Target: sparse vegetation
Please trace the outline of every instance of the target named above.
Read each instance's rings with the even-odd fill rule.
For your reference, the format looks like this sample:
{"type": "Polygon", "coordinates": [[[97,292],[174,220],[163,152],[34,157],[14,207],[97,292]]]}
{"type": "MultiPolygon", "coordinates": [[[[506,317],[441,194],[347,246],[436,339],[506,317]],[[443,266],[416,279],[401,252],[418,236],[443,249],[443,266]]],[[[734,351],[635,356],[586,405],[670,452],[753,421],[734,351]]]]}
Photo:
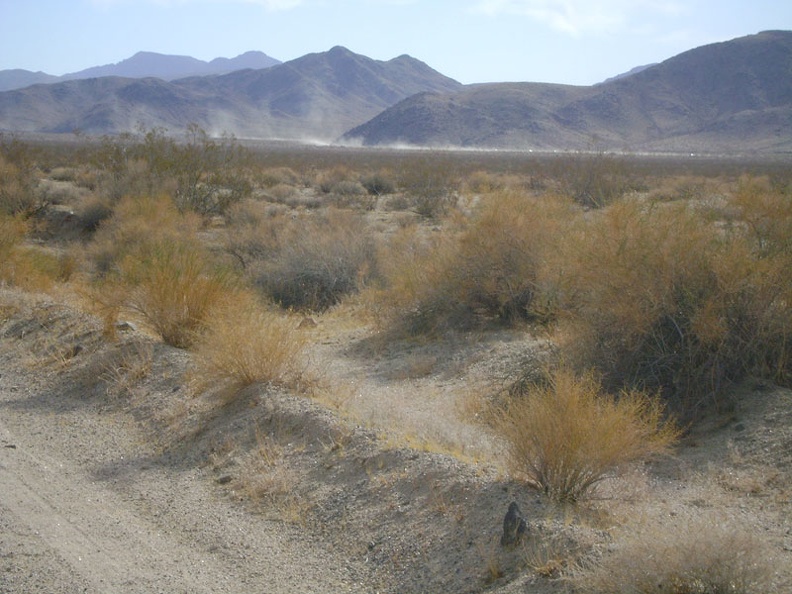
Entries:
{"type": "Polygon", "coordinates": [[[204,383],[226,382],[234,388],[242,388],[256,382],[263,382],[278,385],[292,384],[300,378],[302,369],[300,358],[304,343],[304,337],[298,333],[293,322],[282,314],[268,309],[250,293],[236,293],[226,297],[207,323],[206,328],[194,348],[197,359],[198,373],[204,383]]]}
{"type": "Polygon", "coordinates": [[[746,594],[773,591],[774,566],[771,551],[751,531],[731,520],[704,516],[671,523],[647,522],[632,525],[612,552],[592,566],[578,569],[571,580],[579,592],[604,593],[614,592],[642,594],[709,594],[713,593],[746,594]]]}
{"type": "Polygon", "coordinates": [[[615,204],[582,224],[577,234],[568,242],[570,264],[565,290],[566,306],[571,322],[562,351],[581,368],[593,367],[602,372],[608,388],[633,387],[663,392],[681,414],[692,414],[713,401],[724,386],[755,373],[781,379],[789,372],[789,332],[792,321],[785,306],[792,281],[787,275],[783,257],[764,255],[752,247],[739,223],[728,230],[706,222],[694,204],[684,203],[650,206],[636,200],[615,204]]]}
{"type": "Polygon", "coordinates": [[[275,252],[270,259],[262,262],[255,282],[266,295],[285,308],[322,311],[336,304],[344,297],[359,290],[375,272],[374,248],[373,243],[360,217],[352,213],[329,209],[325,215],[292,220],[280,233],[275,252]]]}
{"type": "MultiPolygon", "coordinates": [[[[0,165],[0,280],[4,292],[41,291],[90,312],[91,333],[72,333],[65,347],[55,331],[32,356],[58,358],[47,370],[67,376],[97,350],[115,353],[86,385],[110,388],[101,397],[124,395],[138,403],[157,381],[177,390],[146,403],[148,413],[167,400],[168,408],[151,415],[189,438],[215,430],[240,447],[226,458],[217,484],[305,527],[322,515],[332,530],[356,522],[347,511],[377,495],[379,511],[401,519],[425,512],[423,519],[454,522],[450,535],[475,522],[459,549],[470,563],[478,547],[491,547],[466,569],[496,588],[526,571],[532,581],[566,577],[577,560],[590,563],[570,577],[570,585],[592,592],[780,592],[762,559],[770,538],[750,537],[732,525],[697,524],[690,531],[643,526],[616,512],[656,506],[660,496],[678,509],[720,505],[692,495],[683,501],[662,485],[690,472],[683,464],[657,482],[655,464],[640,464],[670,451],[683,425],[691,431],[678,451],[703,438],[695,430],[717,425],[752,444],[763,422],[777,432],[787,425],[764,412],[745,422],[748,386],[732,393],[727,387],[751,377],[769,396],[772,383],[790,384],[792,359],[792,185],[787,167],[770,162],[644,160],[625,156],[405,152],[281,147],[243,150],[194,128],[189,138],[177,139],[157,130],[72,147],[4,145],[0,165]],[[532,507],[524,544],[509,550],[499,548],[495,531],[510,497],[532,507]],[[356,427],[311,440],[302,434],[334,414],[324,408],[309,419],[306,396],[314,396],[356,427]],[[443,484],[443,494],[419,498],[425,476],[402,464],[428,465],[424,452],[452,454],[431,484],[443,484]],[[268,431],[225,423],[224,414],[266,419],[268,431]],[[500,509],[482,514],[470,496],[479,484],[500,509]],[[282,396],[305,405],[284,421],[272,404],[282,396]],[[183,364],[184,374],[167,382],[159,365],[170,356],[183,364]],[[504,473],[493,479],[489,465],[504,448],[509,454],[504,473]],[[463,488],[441,481],[461,468],[470,471],[463,488]],[[271,439],[282,420],[300,439],[271,439]],[[305,486],[329,473],[337,483],[325,490],[305,486]],[[329,520],[335,497],[345,505],[343,521],[329,520]],[[620,521],[626,534],[637,524],[636,538],[610,539],[620,521]],[[606,530],[584,525],[585,513],[598,514],[606,530]],[[347,498],[348,476],[355,475],[360,492],[347,498]],[[558,510],[575,510],[570,519],[551,519],[558,510]],[[562,507],[530,494],[536,488],[562,507]],[[218,406],[218,396],[230,395],[231,406],[218,406]]],[[[759,507],[756,490],[727,488],[738,480],[712,456],[719,497],[740,503],[744,518],[759,507]]],[[[23,341],[29,329],[48,333],[52,316],[43,305],[30,325],[5,323],[15,308],[0,306],[7,339],[23,341]]],[[[436,550],[388,549],[378,540],[365,554],[403,566],[436,550]]],[[[761,484],[761,505],[782,505],[789,495],[778,487],[786,470],[779,465],[761,484]]]]}
{"type": "Polygon", "coordinates": [[[507,442],[510,466],[514,473],[556,501],[576,501],[588,495],[602,481],[612,476],[629,463],[667,452],[679,434],[673,423],[664,418],[663,405],[659,399],[637,391],[622,392],[616,398],[606,394],[597,379],[591,374],[579,377],[567,370],[558,370],[550,377],[547,385],[533,387],[510,402],[497,418],[496,425],[507,442]]]}

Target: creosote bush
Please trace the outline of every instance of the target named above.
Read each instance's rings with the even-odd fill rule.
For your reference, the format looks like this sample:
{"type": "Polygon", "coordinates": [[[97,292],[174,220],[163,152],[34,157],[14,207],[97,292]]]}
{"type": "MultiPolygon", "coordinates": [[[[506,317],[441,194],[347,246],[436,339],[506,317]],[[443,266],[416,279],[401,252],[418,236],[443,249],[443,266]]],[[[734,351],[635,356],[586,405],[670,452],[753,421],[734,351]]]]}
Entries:
{"type": "Polygon", "coordinates": [[[593,208],[601,208],[617,200],[632,189],[635,184],[630,178],[624,161],[619,156],[601,151],[580,152],[563,156],[552,166],[553,176],[558,182],[560,191],[570,197],[583,206],[593,208]]]}
{"type": "Polygon", "coordinates": [[[586,220],[576,234],[570,234],[566,242],[568,269],[564,290],[566,319],[569,323],[561,348],[566,358],[581,369],[594,368],[601,372],[608,388],[633,387],[661,392],[681,415],[695,414],[704,404],[710,404],[723,387],[752,373],[779,378],[787,376],[790,366],[789,343],[792,321],[788,306],[792,282],[787,258],[763,254],[755,247],[768,246],[767,239],[757,243],[749,238],[739,223],[729,230],[704,221],[700,213],[689,204],[679,203],[649,206],[636,200],[616,203],[586,220]]]}
{"type": "Polygon", "coordinates": [[[525,393],[514,398],[496,417],[495,425],[506,441],[509,461],[513,473],[555,501],[577,501],[590,494],[599,483],[617,473],[629,463],[667,452],[679,435],[675,425],[664,417],[664,406],[658,398],[636,391],[623,391],[615,397],[604,392],[598,379],[591,373],[580,376],[562,368],[551,375],[547,384],[528,388],[525,393]]]}
{"type": "Polygon", "coordinates": [[[141,135],[123,134],[116,138],[105,138],[93,158],[93,162],[100,172],[99,191],[112,202],[128,195],[169,194],[180,210],[189,210],[205,216],[223,213],[231,205],[250,195],[252,188],[246,174],[248,157],[246,152],[231,139],[214,139],[196,125],[189,125],[186,138],[180,141],[166,135],[165,130],[158,128],[141,131],[141,135]]]}
{"type": "Polygon", "coordinates": [[[507,326],[526,321],[548,322],[554,317],[556,305],[550,262],[557,241],[572,215],[570,203],[552,198],[535,199],[517,191],[501,191],[483,196],[480,209],[468,220],[456,220],[457,226],[439,235],[425,232],[421,227],[408,228],[395,235],[380,259],[385,281],[379,300],[387,318],[409,334],[429,334],[446,329],[464,329],[494,323],[507,326]]]}

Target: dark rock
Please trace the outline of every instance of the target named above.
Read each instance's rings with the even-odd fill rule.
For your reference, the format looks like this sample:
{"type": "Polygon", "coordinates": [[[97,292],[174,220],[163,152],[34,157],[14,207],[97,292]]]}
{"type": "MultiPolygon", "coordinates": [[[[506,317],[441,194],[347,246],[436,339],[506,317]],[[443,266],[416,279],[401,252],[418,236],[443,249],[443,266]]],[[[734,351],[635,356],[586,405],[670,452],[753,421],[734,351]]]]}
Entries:
{"type": "Polygon", "coordinates": [[[522,539],[527,531],[527,525],[518,505],[516,502],[512,502],[509,507],[503,522],[503,533],[500,542],[502,546],[513,546],[519,543],[522,539]]]}

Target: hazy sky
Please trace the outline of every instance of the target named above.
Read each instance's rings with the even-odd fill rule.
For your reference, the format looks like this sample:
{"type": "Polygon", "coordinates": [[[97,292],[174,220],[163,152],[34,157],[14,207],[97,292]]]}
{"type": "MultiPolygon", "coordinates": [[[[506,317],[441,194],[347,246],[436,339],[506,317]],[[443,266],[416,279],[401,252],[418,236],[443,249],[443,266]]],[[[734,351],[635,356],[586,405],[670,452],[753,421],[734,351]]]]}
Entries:
{"type": "Polygon", "coordinates": [[[340,45],[375,59],[385,60],[407,53],[460,82],[523,81],[591,84],[643,64],[661,61],[694,47],[771,29],[792,30],[792,0],[0,0],[0,69],[20,68],[60,75],[93,66],[118,62],[141,50],[192,56],[204,60],[258,50],[285,61],[340,45]]]}

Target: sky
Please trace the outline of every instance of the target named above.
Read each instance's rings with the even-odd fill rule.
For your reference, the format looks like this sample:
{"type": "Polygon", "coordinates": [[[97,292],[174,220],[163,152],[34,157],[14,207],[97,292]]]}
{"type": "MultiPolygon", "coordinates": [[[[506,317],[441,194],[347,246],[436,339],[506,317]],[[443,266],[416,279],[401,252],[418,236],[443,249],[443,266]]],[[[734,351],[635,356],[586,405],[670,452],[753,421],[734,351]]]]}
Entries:
{"type": "Polygon", "coordinates": [[[192,56],[204,60],[234,56],[257,49],[283,62],[340,45],[376,60],[387,60],[406,53],[461,83],[521,81],[590,85],[644,64],[659,62],[696,47],[772,29],[792,30],[792,0],[0,0],[0,70],[18,68],[58,75],[121,61],[140,51],[192,56]]]}

